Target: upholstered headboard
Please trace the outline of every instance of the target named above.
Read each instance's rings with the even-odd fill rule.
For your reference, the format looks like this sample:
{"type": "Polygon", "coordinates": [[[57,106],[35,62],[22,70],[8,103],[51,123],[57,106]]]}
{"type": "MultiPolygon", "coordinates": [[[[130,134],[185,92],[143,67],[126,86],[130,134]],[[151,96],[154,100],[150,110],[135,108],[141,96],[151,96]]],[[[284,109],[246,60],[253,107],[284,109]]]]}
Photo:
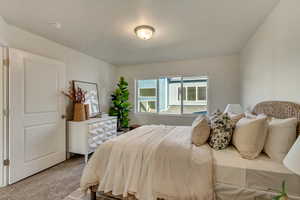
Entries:
{"type": "Polygon", "coordinates": [[[277,118],[282,119],[294,117],[298,119],[299,121],[297,131],[298,134],[300,134],[300,104],[292,103],[294,102],[276,101],[266,101],[260,103],[255,106],[252,112],[255,114],[262,114],[262,113],[268,116],[277,118]]]}

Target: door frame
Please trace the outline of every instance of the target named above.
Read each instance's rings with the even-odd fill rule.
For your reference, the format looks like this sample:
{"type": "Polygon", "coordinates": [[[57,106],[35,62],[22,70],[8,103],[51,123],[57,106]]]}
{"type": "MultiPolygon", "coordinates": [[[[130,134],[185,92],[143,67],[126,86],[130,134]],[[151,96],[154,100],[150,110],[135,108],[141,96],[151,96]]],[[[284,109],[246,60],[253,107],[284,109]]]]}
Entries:
{"type": "Polygon", "coordinates": [[[1,69],[0,70],[0,75],[1,79],[0,86],[0,109],[1,113],[0,120],[0,161],[0,187],[4,187],[8,185],[9,166],[4,166],[4,160],[8,160],[8,144],[9,146],[8,137],[8,117],[9,113],[8,106],[8,84],[9,62],[4,64],[3,61],[4,59],[8,60],[9,56],[9,49],[7,46],[0,44],[1,51],[0,58],[1,63],[0,64],[1,69]]]}

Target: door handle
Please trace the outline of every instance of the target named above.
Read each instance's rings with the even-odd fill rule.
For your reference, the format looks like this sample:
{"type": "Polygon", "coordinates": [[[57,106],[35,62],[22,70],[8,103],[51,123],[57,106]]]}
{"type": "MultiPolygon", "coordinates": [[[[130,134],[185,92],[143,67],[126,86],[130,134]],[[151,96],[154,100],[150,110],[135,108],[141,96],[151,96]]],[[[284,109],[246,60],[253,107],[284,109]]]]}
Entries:
{"type": "Polygon", "coordinates": [[[66,118],[66,115],[61,115],[61,118],[64,119],[66,118]]]}

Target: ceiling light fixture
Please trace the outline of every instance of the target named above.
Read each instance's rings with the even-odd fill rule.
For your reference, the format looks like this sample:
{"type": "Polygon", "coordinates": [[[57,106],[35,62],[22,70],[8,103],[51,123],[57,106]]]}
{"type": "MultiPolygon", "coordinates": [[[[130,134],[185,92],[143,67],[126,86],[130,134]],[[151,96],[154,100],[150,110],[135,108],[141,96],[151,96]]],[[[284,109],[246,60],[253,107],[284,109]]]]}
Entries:
{"type": "Polygon", "coordinates": [[[138,37],[143,40],[148,40],[152,38],[155,32],[155,29],[153,27],[146,25],[142,25],[137,27],[134,29],[134,31],[137,36],[138,37]]]}
{"type": "Polygon", "coordinates": [[[61,29],[62,26],[61,23],[57,22],[49,22],[47,23],[57,29],[61,29]]]}

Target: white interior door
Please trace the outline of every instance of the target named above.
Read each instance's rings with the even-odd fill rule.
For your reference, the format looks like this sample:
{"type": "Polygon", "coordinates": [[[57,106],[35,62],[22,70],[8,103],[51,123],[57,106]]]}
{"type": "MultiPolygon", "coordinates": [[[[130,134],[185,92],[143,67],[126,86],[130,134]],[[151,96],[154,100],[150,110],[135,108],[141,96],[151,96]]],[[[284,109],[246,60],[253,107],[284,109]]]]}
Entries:
{"type": "Polygon", "coordinates": [[[61,92],[65,87],[65,65],[55,60],[35,55],[22,51],[10,48],[9,89],[10,104],[9,141],[9,154],[10,158],[9,179],[9,184],[13,183],[47,168],[65,160],[66,156],[66,145],[65,121],[64,117],[65,109],[64,100],[61,92]]]}

